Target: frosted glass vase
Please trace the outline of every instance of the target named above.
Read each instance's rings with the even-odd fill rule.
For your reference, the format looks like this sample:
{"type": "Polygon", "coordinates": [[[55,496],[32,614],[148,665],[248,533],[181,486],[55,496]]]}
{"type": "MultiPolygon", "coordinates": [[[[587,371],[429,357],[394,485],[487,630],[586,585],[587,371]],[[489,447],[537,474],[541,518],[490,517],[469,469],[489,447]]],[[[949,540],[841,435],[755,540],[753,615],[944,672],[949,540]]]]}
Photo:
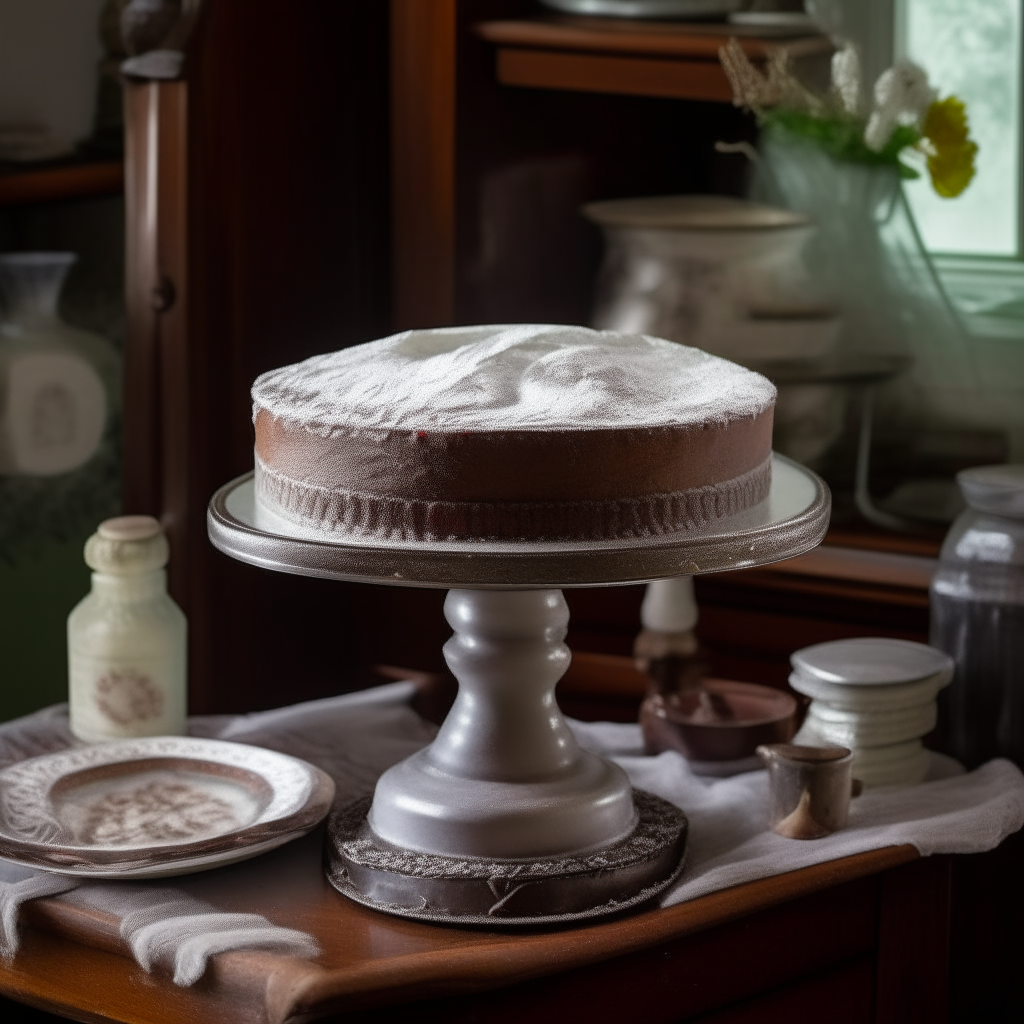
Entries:
{"type": "Polygon", "coordinates": [[[839,352],[906,356],[910,361],[909,369],[887,389],[879,404],[882,412],[912,428],[928,423],[985,421],[979,376],[966,332],[925,250],[895,167],[835,160],[817,146],[774,128],[761,139],[762,158],[756,174],[755,196],[810,216],[818,227],[807,248],[807,265],[817,286],[839,310],[841,323],[838,345],[839,352]]]}
{"type": "Polygon", "coordinates": [[[57,313],[59,298],[67,273],[77,258],[73,253],[32,252],[0,254],[0,287],[4,316],[0,324],[0,474],[10,476],[53,476],[69,473],[87,464],[98,453],[117,398],[118,361],[113,348],[105,338],[67,325],[57,313]]]}
{"type": "Polygon", "coordinates": [[[916,529],[918,524],[949,522],[962,506],[953,476],[968,466],[1006,461],[1009,434],[996,406],[987,398],[969,335],[949,299],[922,240],[895,167],[835,160],[816,145],[774,128],[763,133],[754,196],[813,217],[818,229],[806,248],[808,272],[839,314],[840,325],[835,352],[838,360],[854,364],[877,362],[904,368],[872,383],[843,384],[858,396],[860,445],[852,422],[818,467],[834,489],[834,515],[848,515],[854,506],[873,523],[899,529],[916,529]]]}

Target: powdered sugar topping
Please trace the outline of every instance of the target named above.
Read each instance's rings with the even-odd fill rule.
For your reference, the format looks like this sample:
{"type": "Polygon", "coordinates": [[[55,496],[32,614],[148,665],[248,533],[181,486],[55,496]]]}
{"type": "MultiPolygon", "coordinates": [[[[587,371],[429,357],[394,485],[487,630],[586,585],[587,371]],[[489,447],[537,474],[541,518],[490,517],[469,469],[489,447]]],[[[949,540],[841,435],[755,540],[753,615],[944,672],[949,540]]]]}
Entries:
{"type": "Polygon", "coordinates": [[[326,434],[338,427],[396,430],[478,430],[607,428],[724,422],[763,413],[775,401],[776,389],[764,376],[699,350],[650,336],[554,325],[492,325],[409,331],[270,371],[257,378],[252,390],[255,408],[326,434]]]}

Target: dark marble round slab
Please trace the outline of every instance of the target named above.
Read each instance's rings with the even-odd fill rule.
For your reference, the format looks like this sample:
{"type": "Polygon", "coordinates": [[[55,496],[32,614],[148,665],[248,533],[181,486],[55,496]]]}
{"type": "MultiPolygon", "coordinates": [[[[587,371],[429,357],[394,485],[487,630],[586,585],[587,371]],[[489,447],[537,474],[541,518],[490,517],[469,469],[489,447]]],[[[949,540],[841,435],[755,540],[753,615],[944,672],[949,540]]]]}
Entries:
{"type": "Polygon", "coordinates": [[[325,872],[336,890],[358,903],[389,914],[433,923],[485,926],[495,928],[568,924],[624,911],[645,904],[666,889],[682,871],[688,824],[684,813],[672,804],[642,790],[633,790],[639,821],[627,838],[605,847],[579,854],[535,859],[496,859],[453,857],[419,853],[388,844],[373,833],[365,819],[372,799],[368,796],[331,815],[325,842],[325,872]]]}

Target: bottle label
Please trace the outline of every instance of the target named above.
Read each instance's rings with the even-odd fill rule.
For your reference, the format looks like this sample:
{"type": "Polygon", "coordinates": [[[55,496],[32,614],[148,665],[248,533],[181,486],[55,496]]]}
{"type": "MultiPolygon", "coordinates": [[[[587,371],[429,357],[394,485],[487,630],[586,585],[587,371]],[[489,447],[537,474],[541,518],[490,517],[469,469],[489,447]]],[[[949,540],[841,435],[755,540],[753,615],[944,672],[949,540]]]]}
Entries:
{"type": "Polygon", "coordinates": [[[71,658],[70,713],[72,731],[83,739],[95,739],[181,733],[184,726],[184,679],[173,679],[165,660],[145,659],[121,662],[85,657],[77,653],[71,658]]]}

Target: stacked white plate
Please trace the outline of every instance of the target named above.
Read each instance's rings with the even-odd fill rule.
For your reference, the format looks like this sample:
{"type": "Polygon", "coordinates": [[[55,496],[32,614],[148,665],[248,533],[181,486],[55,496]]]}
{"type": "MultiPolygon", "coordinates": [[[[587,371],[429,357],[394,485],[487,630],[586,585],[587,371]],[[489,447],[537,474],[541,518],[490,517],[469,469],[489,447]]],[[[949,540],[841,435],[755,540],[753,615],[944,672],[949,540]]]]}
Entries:
{"type": "Polygon", "coordinates": [[[865,786],[910,785],[923,781],[929,769],[929,755],[921,740],[936,726],[936,694],[953,679],[954,662],[943,652],[923,644],[888,638],[860,638],[813,645],[796,652],[791,659],[793,671],[788,680],[793,689],[812,698],[807,717],[792,743],[814,746],[841,745],[854,752],[853,773],[865,786]]]}

